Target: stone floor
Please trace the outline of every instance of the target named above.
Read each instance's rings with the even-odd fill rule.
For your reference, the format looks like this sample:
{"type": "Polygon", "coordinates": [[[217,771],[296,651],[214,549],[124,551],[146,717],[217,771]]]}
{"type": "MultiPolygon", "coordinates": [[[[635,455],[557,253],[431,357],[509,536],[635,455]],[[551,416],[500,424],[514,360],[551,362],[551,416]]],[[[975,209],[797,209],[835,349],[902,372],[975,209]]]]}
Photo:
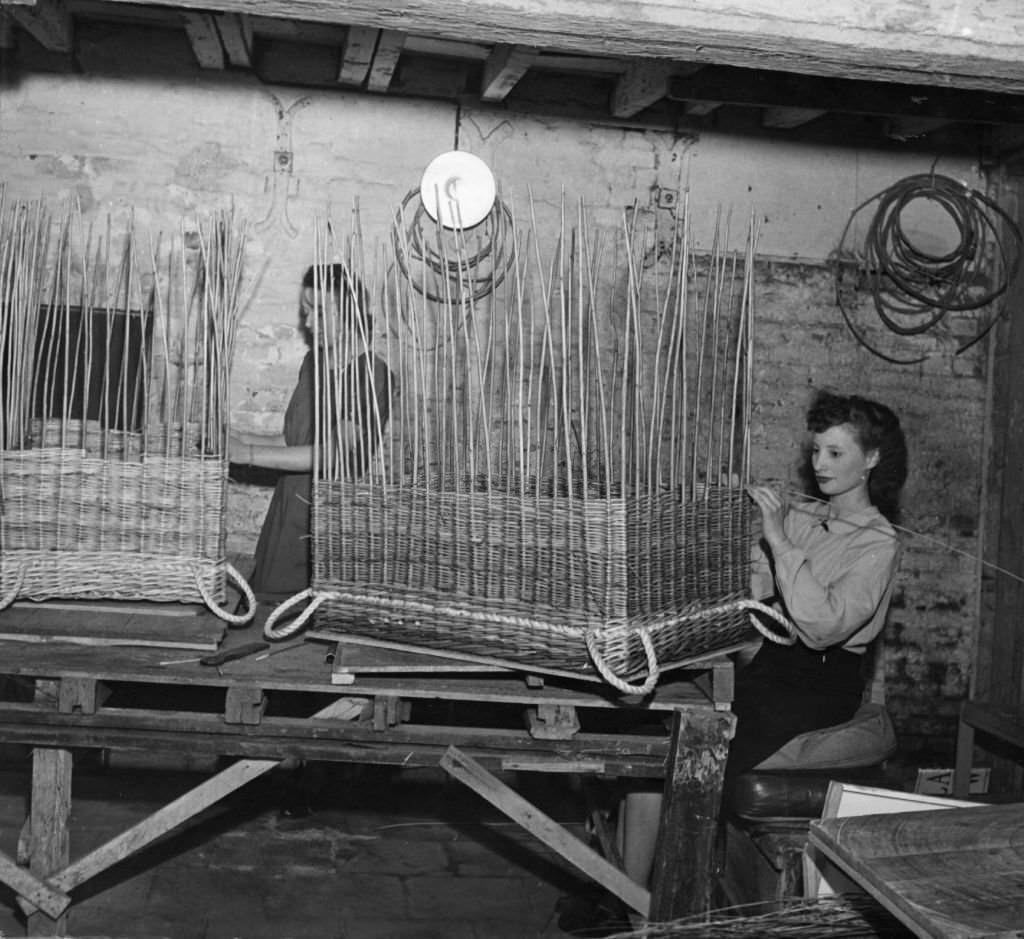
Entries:
{"type": "MultiPolygon", "coordinates": [[[[518,939],[562,937],[553,908],[559,895],[578,890],[582,883],[565,863],[472,792],[437,770],[331,767],[307,789],[312,815],[282,814],[282,806],[295,806],[293,777],[281,773],[250,783],[186,830],[176,833],[76,890],[65,936],[200,939],[518,939]]],[[[202,780],[202,774],[76,764],[71,827],[71,858],[76,859],[202,780]]],[[[583,802],[564,778],[531,775],[514,781],[520,792],[579,836],[585,837],[583,802]]],[[[29,780],[26,766],[13,763],[0,773],[0,850],[13,857],[25,812],[29,780]]],[[[9,891],[0,896],[0,938],[26,935],[26,925],[9,891]]]]}

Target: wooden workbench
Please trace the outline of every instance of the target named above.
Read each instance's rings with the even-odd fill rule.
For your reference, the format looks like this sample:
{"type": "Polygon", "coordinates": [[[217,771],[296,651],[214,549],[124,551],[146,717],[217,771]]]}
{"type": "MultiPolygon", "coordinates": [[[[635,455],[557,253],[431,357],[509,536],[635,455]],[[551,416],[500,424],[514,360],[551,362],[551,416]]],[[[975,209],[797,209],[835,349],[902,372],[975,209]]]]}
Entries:
{"type": "MultiPolygon", "coordinates": [[[[435,663],[428,671],[361,670],[338,685],[333,666],[338,644],[299,638],[271,646],[271,652],[212,667],[194,661],[205,652],[159,647],[65,641],[51,628],[46,638],[0,640],[1,673],[35,681],[33,702],[0,702],[0,742],[33,746],[32,802],[22,848],[30,863],[27,869],[0,852],[0,879],[17,893],[33,935],[63,935],[74,889],[288,758],[413,766],[440,765],[653,922],[705,911],[710,903],[710,876],[724,763],[733,727],[731,662],[721,654],[676,670],[645,700],[626,699],[607,684],[552,675],[530,676],[514,671],[446,672],[435,663]],[[663,823],[650,893],[632,882],[604,858],[527,803],[493,774],[502,770],[581,774],[586,776],[664,779],[663,823]],[[238,758],[236,762],[89,855],[71,861],[68,844],[73,748],[172,752],[238,758]]],[[[42,615],[32,608],[0,611],[0,635],[16,635],[42,615]]],[[[223,649],[260,638],[258,626],[224,633],[223,649]]],[[[104,629],[115,634],[131,613],[103,611],[104,629]]],[[[65,620],[72,635],[79,612],[71,610],[45,614],[65,620]]]]}

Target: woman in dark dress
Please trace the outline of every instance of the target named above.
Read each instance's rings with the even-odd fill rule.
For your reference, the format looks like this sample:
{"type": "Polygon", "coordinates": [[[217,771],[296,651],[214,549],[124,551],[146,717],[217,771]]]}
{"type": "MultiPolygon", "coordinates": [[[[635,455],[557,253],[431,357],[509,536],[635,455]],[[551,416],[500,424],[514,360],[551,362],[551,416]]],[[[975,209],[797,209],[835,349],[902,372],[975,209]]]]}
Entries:
{"type": "MultiPolygon", "coordinates": [[[[360,339],[346,345],[367,350],[345,363],[340,388],[354,390],[353,401],[343,402],[334,421],[339,441],[347,450],[350,475],[362,475],[376,450],[379,434],[389,421],[392,398],[398,385],[384,362],[369,351],[372,322],[367,291],[342,263],[309,268],[303,277],[300,304],[300,327],[310,347],[301,364],[298,380],[285,413],[281,435],[231,433],[230,458],[232,462],[281,472],[259,536],[250,586],[258,596],[284,599],[309,587],[311,569],[310,516],[314,433],[314,375],[313,322],[319,297],[325,310],[318,324],[318,342],[336,351],[345,344],[338,341],[339,330],[348,330],[360,339]]],[[[325,408],[330,406],[329,396],[321,395],[325,408]]]]}
{"type": "MultiPolygon", "coordinates": [[[[392,396],[397,392],[397,382],[385,363],[370,352],[369,341],[373,331],[368,292],[343,264],[310,267],[303,277],[300,304],[300,327],[309,347],[285,414],[281,435],[231,433],[230,462],[281,472],[258,538],[250,586],[258,598],[271,603],[282,602],[309,587],[311,570],[310,514],[315,427],[316,398],[314,341],[319,347],[323,372],[336,365],[344,369],[338,387],[343,389],[340,402],[324,390],[336,386],[331,377],[322,383],[321,406],[329,418],[322,422],[333,430],[330,441],[320,440],[323,451],[333,447],[346,453],[345,478],[355,478],[365,473],[390,416],[392,396]],[[343,363],[342,349],[361,350],[343,363]],[[317,302],[322,302],[322,316],[317,317],[317,302]]],[[[293,760],[282,762],[283,775],[277,779],[281,815],[291,818],[309,815],[314,798],[325,789],[327,773],[325,764],[293,760]]]]}

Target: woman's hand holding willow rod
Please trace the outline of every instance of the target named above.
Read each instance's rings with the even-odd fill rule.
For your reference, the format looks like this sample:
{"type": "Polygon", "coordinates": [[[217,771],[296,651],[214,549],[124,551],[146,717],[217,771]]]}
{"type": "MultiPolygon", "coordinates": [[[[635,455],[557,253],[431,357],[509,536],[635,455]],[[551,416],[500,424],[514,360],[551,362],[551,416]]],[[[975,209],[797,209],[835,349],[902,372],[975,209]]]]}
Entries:
{"type": "Polygon", "coordinates": [[[777,555],[788,544],[784,529],[784,522],[787,512],[787,503],[775,490],[767,486],[752,485],[748,487],[747,491],[761,511],[764,537],[768,544],[777,555]]]}

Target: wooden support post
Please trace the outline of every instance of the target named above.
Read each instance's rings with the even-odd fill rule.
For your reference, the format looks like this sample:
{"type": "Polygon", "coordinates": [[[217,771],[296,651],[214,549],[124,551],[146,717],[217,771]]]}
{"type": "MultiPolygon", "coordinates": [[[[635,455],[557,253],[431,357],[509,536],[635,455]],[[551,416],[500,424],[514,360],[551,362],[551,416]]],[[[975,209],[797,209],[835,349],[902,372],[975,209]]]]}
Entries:
{"type": "Polygon", "coordinates": [[[259,725],[266,708],[267,700],[262,688],[247,686],[229,686],[226,693],[225,716],[225,722],[229,724],[259,725]]]}
{"type": "Polygon", "coordinates": [[[729,743],[735,728],[735,716],[728,712],[690,709],[677,711],[673,714],[671,743],[666,769],[663,805],[653,869],[650,921],[661,922],[708,911],[710,905],[712,873],[724,773],[729,743]]]}
{"type": "MultiPolygon", "coordinates": [[[[30,871],[42,880],[65,868],[69,860],[69,843],[67,821],[70,814],[71,796],[72,756],[69,750],[36,748],[33,754],[33,765],[30,822],[31,832],[30,871]]],[[[60,936],[66,933],[65,915],[55,919],[42,911],[35,910],[28,915],[28,936],[60,936]]]]}
{"type": "Polygon", "coordinates": [[[98,701],[98,695],[97,691],[98,683],[95,679],[79,678],[64,678],[60,680],[58,695],[58,710],[62,713],[72,713],[77,711],[83,714],[95,714],[98,701]]]}

